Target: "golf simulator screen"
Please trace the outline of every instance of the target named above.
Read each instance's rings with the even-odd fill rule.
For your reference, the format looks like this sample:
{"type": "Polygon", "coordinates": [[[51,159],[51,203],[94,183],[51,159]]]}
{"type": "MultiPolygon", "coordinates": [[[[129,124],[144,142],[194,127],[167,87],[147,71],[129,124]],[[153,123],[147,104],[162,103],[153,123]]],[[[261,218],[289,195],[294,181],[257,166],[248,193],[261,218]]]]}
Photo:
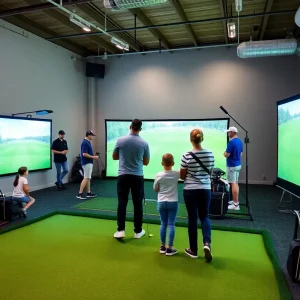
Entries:
{"type": "Polygon", "coordinates": [[[29,172],[34,171],[50,169],[52,167],[51,158],[51,144],[52,120],[47,120],[28,118],[21,118],[0,116],[0,176],[6,175],[17,174],[18,169],[23,166],[28,167],[29,172]]]}
{"type": "Polygon", "coordinates": [[[300,196],[300,161],[299,157],[300,149],[300,141],[299,137],[300,129],[300,94],[293,97],[283,100],[277,102],[278,108],[278,154],[277,185],[299,196],[300,196]]]}
{"type": "MultiPolygon", "coordinates": [[[[144,167],[144,179],[154,179],[157,172],[162,170],[161,162],[163,153],[171,153],[174,157],[175,164],[173,170],[179,170],[182,155],[186,152],[192,150],[192,146],[190,142],[190,131],[196,128],[202,129],[204,133],[204,140],[202,144],[202,148],[212,151],[215,157],[215,166],[226,171],[226,161],[223,154],[226,149],[227,141],[227,136],[225,132],[229,125],[229,118],[224,119],[194,120],[142,120],[143,123],[140,135],[144,140],[148,142],[150,150],[150,161],[149,165],[144,167]]],[[[118,176],[118,169],[119,161],[112,160],[112,153],[118,138],[129,133],[130,130],[131,120],[106,120],[106,177],[114,177],[118,176]]]]}

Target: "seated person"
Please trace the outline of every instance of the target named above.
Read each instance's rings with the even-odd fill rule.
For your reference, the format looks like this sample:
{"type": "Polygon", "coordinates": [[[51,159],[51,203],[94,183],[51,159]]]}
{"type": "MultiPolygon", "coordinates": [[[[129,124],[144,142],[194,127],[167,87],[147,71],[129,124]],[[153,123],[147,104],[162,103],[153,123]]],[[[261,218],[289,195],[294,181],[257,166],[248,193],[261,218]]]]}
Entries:
{"type": "Polygon", "coordinates": [[[29,192],[30,189],[28,185],[28,181],[26,177],[28,176],[28,168],[26,167],[20,167],[14,181],[13,186],[14,184],[14,189],[12,195],[12,200],[23,204],[22,213],[22,214],[25,219],[27,213],[27,209],[35,202],[34,198],[30,197],[29,192]]]}

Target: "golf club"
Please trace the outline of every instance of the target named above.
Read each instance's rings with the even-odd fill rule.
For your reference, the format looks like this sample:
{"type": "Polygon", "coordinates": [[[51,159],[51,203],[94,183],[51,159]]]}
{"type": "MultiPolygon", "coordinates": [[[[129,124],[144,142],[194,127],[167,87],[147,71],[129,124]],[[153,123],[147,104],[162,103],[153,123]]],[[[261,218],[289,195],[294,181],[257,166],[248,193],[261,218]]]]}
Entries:
{"type": "MultiPolygon", "coordinates": [[[[149,232],[149,225],[147,221],[146,225],[147,227],[147,231],[148,237],[153,237],[153,234],[149,232]]],[[[145,208],[144,211],[144,215],[147,215],[147,210],[146,203],[145,194],[144,197],[144,204],[145,208]]]]}

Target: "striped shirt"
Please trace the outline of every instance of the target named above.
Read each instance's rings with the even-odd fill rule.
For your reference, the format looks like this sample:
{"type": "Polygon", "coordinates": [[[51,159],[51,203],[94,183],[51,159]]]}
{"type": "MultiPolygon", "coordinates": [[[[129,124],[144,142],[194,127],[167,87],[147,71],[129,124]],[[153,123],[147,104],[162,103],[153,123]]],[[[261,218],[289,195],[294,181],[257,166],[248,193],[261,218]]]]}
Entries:
{"type": "MultiPolygon", "coordinates": [[[[211,189],[211,183],[210,176],[188,152],[182,155],[181,162],[181,168],[187,170],[186,177],[184,181],[184,190],[203,189],[211,189]]],[[[193,152],[203,164],[205,166],[210,170],[214,167],[214,156],[212,152],[208,150],[193,150],[190,152],[193,152]]]]}

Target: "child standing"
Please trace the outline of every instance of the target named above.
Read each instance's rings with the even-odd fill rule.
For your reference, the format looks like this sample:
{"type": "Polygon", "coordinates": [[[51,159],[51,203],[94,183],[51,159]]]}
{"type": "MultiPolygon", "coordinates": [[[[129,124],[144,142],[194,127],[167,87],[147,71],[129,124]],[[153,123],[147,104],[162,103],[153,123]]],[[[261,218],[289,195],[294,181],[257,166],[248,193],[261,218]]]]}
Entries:
{"type": "Polygon", "coordinates": [[[160,230],[160,236],[161,242],[160,253],[169,256],[171,256],[177,253],[177,250],[173,248],[173,243],[175,235],[175,226],[176,216],[178,208],[178,192],[177,188],[180,175],[179,171],[173,171],[172,168],[174,165],[174,159],[172,155],[168,153],[163,155],[162,160],[162,164],[164,171],[157,173],[154,183],[154,188],[155,192],[158,192],[158,210],[160,214],[161,223],[160,230]],[[166,247],[166,237],[167,227],[168,229],[168,244],[166,247]]]}

